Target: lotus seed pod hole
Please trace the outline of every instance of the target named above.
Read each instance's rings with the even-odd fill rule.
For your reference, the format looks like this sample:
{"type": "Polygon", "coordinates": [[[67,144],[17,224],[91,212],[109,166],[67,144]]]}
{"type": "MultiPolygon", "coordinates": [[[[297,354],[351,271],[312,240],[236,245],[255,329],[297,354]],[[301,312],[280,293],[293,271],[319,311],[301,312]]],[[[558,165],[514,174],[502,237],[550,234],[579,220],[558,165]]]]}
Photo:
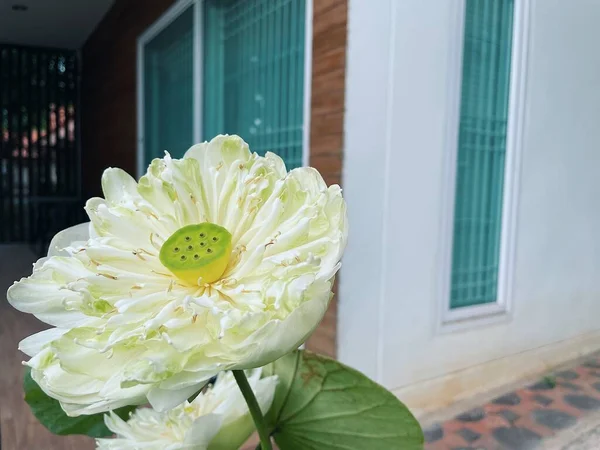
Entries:
{"type": "Polygon", "coordinates": [[[232,250],[232,237],[228,230],[214,223],[206,222],[198,224],[188,225],[174,232],[164,243],[161,248],[159,257],[161,262],[173,275],[189,284],[195,285],[199,283],[211,283],[220,279],[228,265],[232,250]]]}

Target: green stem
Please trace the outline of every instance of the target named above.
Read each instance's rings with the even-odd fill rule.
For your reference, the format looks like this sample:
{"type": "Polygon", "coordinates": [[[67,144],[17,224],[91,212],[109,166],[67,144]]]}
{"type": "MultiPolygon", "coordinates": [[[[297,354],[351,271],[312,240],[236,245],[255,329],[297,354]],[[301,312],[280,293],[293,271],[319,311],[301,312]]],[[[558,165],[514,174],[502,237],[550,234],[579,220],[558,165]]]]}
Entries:
{"type": "Polygon", "coordinates": [[[232,370],[233,374],[240,389],[248,406],[260,438],[261,446],[262,450],[272,450],[272,447],[270,439],[263,416],[255,396],[250,386],[243,370],[232,370]]]}

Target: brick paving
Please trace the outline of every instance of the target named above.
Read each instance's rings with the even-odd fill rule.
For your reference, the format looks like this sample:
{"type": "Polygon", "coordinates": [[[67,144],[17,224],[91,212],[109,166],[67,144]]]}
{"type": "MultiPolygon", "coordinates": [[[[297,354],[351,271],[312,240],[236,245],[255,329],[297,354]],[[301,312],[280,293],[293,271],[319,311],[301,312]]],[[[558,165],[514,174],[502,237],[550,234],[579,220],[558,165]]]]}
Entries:
{"type": "Polygon", "coordinates": [[[466,411],[447,421],[433,424],[424,429],[426,441],[425,450],[527,450],[544,447],[544,442],[576,424],[596,411],[600,411],[600,354],[595,354],[576,367],[556,372],[520,389],[502,395],[479,407],[466,411]]]}

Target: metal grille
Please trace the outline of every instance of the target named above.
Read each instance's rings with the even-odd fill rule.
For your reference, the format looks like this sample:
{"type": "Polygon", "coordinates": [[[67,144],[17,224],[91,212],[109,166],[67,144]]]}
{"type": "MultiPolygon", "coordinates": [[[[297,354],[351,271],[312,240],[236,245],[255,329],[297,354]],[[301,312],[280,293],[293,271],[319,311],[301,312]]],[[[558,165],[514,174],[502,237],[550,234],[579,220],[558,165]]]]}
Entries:
{"type": "Polygon", "coordinates": [[[209,0],[204,3],[203,132],[205,139],[220,133],[238,134],[246,140],[252,150],[260,154],[271,151],[283,157],[289,169],[302,166],[303,129],[305,13],[306,7],[305,0],[238,0],[226,2],[209,0]]]}
{"type": "Polygon", "coordinates": [[[81,213],[79,195],[80,178],[76,113],[78,98],[78,70],[76,53],[69,51],[18,47],[0,44],[0,242],[27,242],[39,244],[42,248],[54,233],[78,221],[81,213]]]}
{"type": "Polygon", "coordinates": [[[513,0],[466,0],[465,29],[457,171],[452,264],[451,308],[496,302],[497,292],[505,156],[512,36],[513,0]]]}

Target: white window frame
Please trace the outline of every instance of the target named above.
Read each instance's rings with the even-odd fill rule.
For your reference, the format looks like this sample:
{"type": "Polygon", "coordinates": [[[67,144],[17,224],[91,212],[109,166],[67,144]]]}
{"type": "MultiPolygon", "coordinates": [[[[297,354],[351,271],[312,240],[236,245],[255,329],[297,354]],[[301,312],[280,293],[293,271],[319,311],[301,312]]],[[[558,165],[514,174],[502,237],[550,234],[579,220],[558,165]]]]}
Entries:
{"type": "Polygon", "coordinates": [[[450,38],[451,49],[449,61],[451,75],[448,88],[449,106],[444,167],[444,176],[442,198],[443,211],[441,229],[440,285],[438,323],[438,331],[443,332],[457,330],[511,319],[512,306],[517,213],[526,87],[527,56],[530,21],[530,0],[515,0],[514,7],[508,115],[501,226],[497,298],[497,302],[451,309],[450,300],[454,214],[455,199],[462,74],[462,60],[466,0],[455,0],[455,35],[450,38]]]}
{"type": "MultiPolygon", "coordinates": [[[[144,109],[144,49],[146,44],[155,37],[191,6],[194,6],[194,62],[193,66],[194,74],[194,100],[193,104],[194,120],[193,138],[194,142],[200,142],[202,135],[202,79],[203,73],[202,69],[203,51],[202,41],[203,29],[203,6],[204,0],[179,0],[174,4],[155,22],[138,37],[137,42],[137,150],[136,158],[137,176],[141,176],[146,172],[145,150],[144,109]]],[[[311,105],[312,67],[312,48],[313,0],[306,0],[305,27],[304,84],[303,113],[303,137],[302,164],[308,167],[310,158],[310,127],[311,105]]]]}
{"type": "Polygon", "coordinates": [[[302,162],[302,166],[309,166],[310,162],[310,136],[311,114],[311,101],[312,79],[312,56],[313,34],[313,0],[305,0],[305,28],[304,63],[303,118],[303,139],[302,162]]]}
{"type": "Polygon", "coordinates": [[[202,0],[179,0],[174,4],[155,22],[143,33],[137,38],[137,157],[137,177],[141,176],[145,173],[147,163],[144,159],[145,155],[144,104],[144,88],[145,84],[144,75],[145,45],[159,34],[190,7],[194,8],[194,54],[199,56],[194,58],[193,73],[193,84],[194,100],[193,105],[194,121],[193,138],[194,142],[199,142],[201,134],[201,126],[202,122],[201,113],[202,95],[201,88],[202,84],[200,63],[202,59],[202,48],[200,39],[202,23],[202,0]]]}

